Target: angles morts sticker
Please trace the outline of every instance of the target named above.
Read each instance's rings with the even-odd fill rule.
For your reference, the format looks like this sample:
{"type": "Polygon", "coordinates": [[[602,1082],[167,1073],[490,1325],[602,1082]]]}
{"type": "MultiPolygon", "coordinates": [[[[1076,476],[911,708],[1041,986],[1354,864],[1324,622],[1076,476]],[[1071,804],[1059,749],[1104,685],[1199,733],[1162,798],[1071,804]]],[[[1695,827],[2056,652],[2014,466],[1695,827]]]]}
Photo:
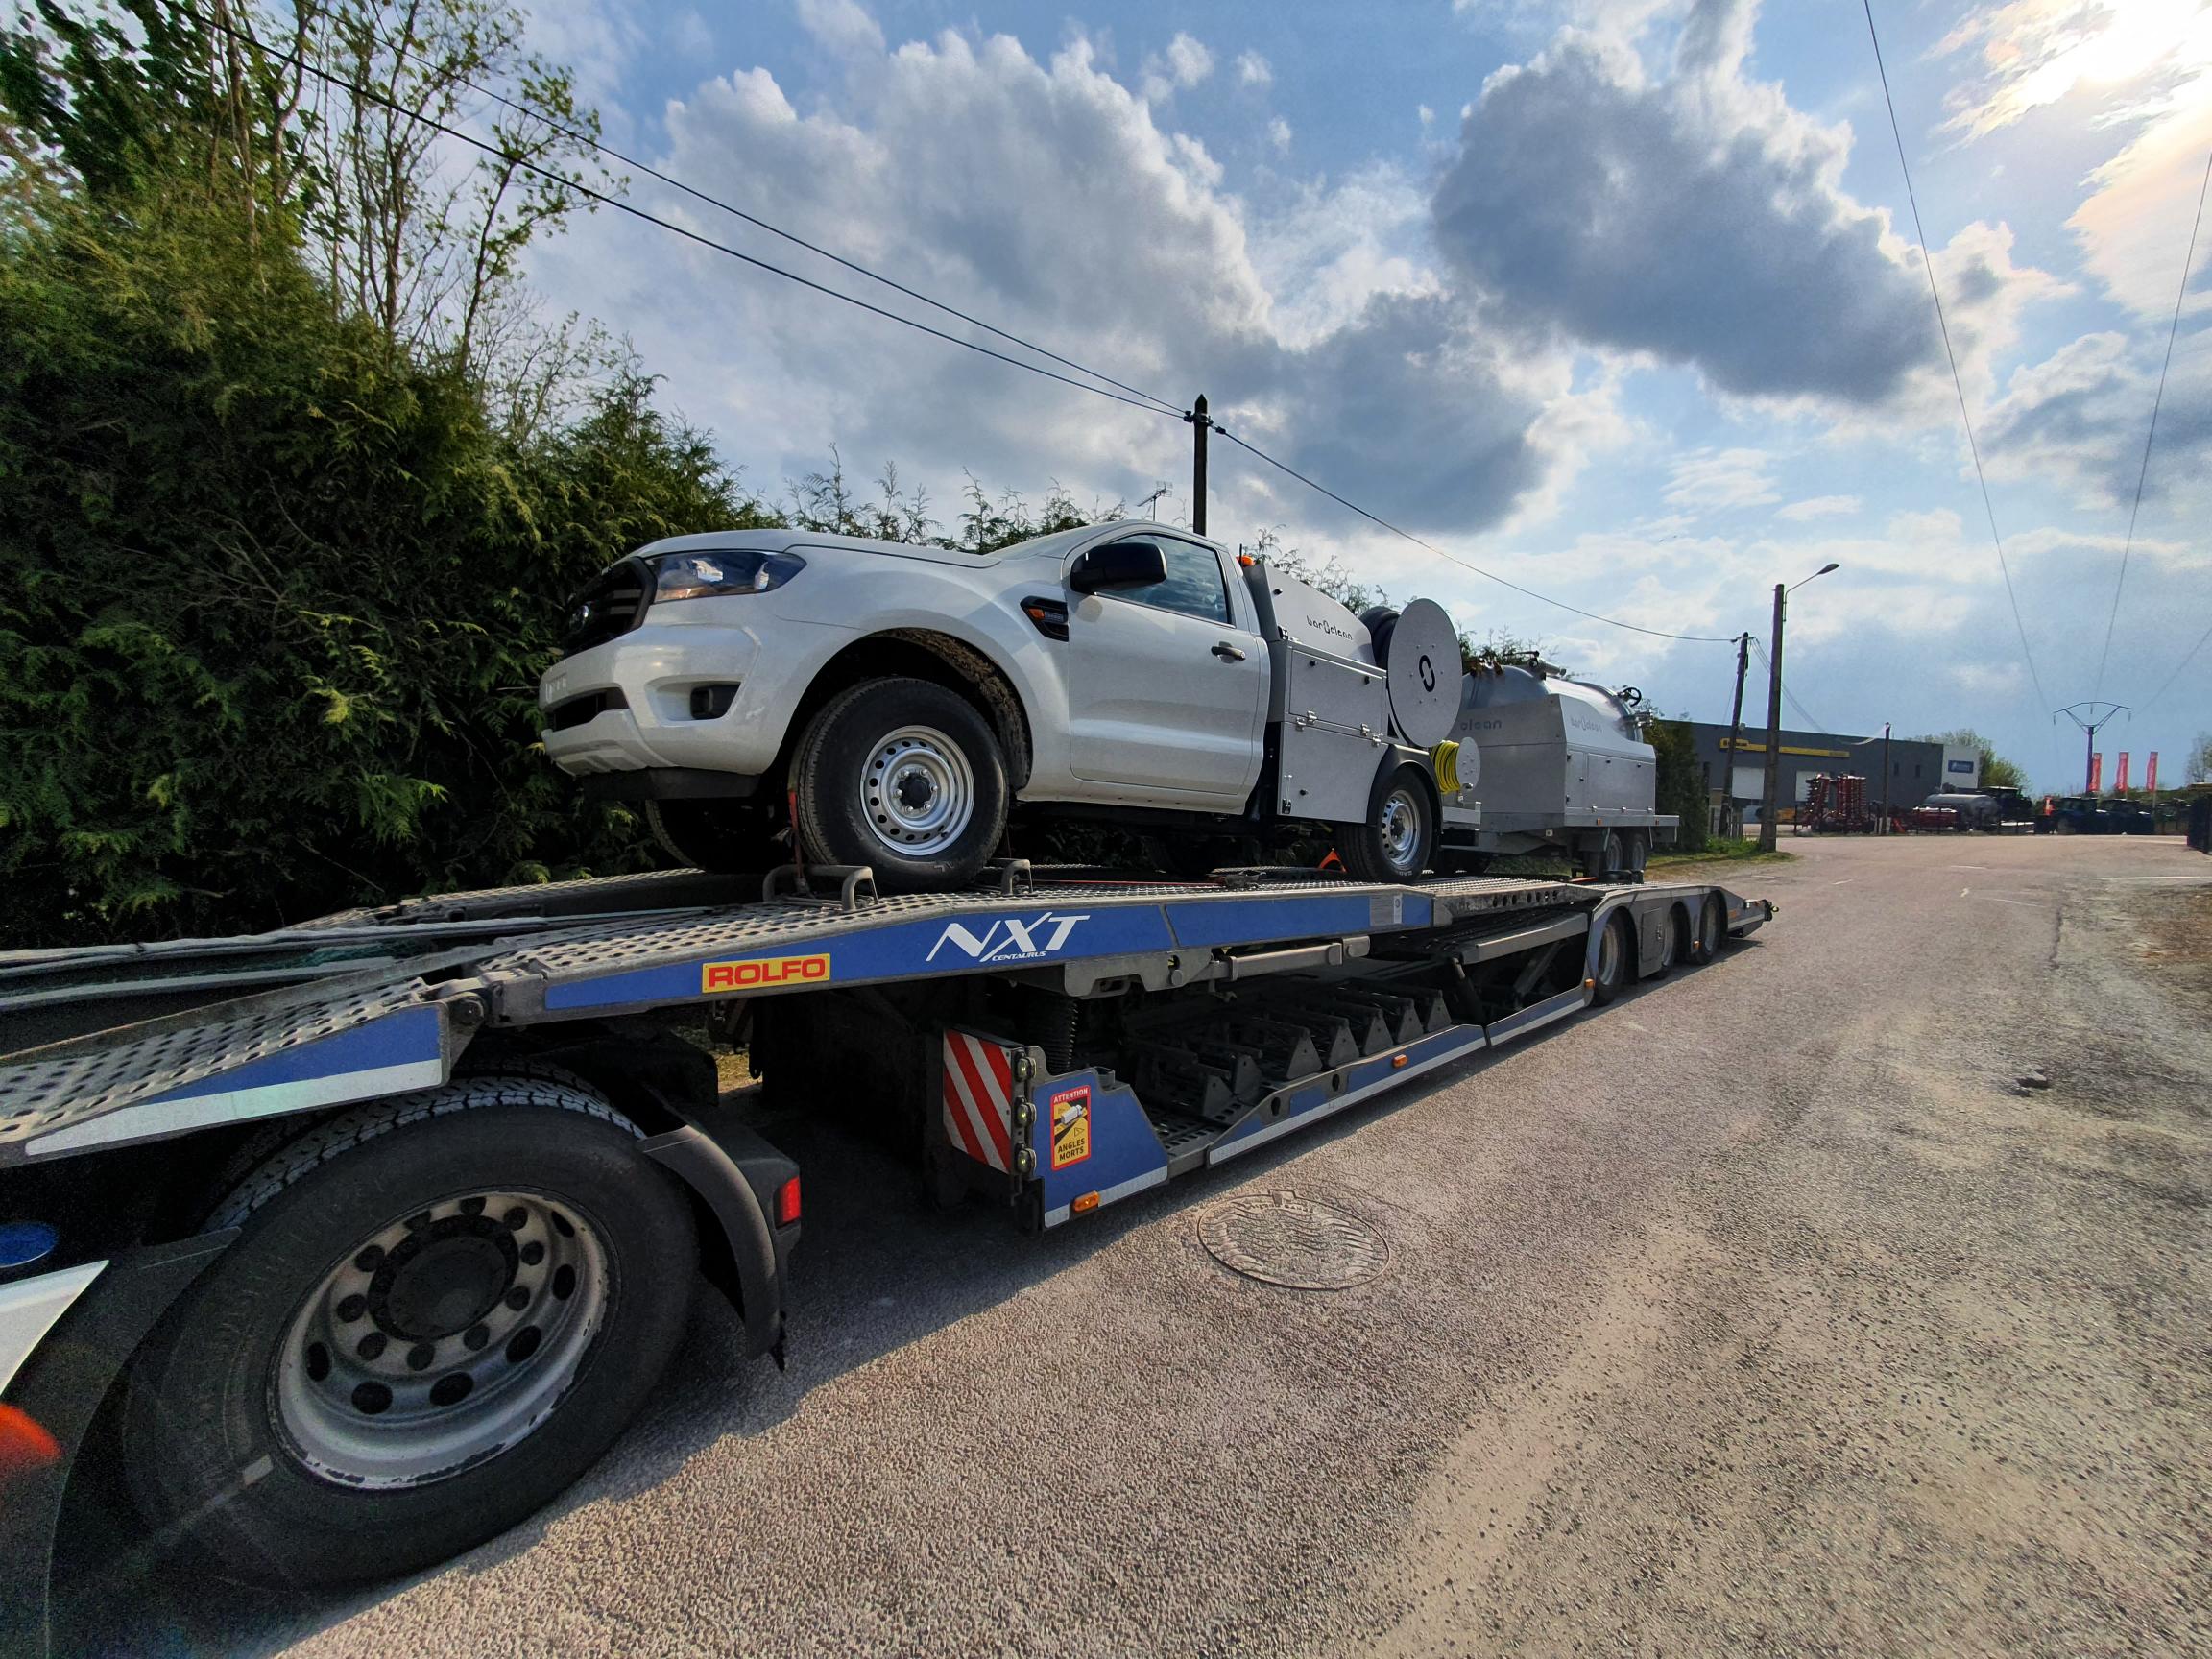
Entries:
{"type": "Polygon", "coordinates": [[[826,952],[816,954],[702,963],[700,988],[703,995],[724,994],[825,983],[831,979],[831,957],[826,952]]]}
{"type": "Polygon", "coordinates": [[[1050,1097],[1048,1118],[1051,1147],[1050,1167],[1057,1170],[1083,1161],[1091,1155],[1091,1087],[1086,1084],[1055,1092],[1050,1097]]]}

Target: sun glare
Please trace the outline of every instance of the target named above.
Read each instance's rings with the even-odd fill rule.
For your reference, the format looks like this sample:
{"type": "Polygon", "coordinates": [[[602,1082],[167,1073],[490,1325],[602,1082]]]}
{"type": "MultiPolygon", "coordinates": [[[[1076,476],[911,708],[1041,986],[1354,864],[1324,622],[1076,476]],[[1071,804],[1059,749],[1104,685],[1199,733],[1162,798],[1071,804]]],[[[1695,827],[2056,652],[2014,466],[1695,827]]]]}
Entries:
{"type": "Polygon", "coordinates": [[[2126,82],[2154,67],[2194,33],[2204,21],[2204,10],[2198,0],[2118,0],[2107,9],[2103,26],[2086,34],[2078,47],[2066,55],[2075,70],[2072,78],[2101,85],[2126,82]]]}

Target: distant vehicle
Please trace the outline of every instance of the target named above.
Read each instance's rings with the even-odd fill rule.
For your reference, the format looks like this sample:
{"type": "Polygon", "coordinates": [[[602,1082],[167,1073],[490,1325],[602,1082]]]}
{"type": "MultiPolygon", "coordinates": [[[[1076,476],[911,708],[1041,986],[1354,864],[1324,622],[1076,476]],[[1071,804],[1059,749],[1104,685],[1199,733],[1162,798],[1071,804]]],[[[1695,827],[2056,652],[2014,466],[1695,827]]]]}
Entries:
{"type": "Polygon", "coordinates": [[[2104,798],[2092,795],[2078,795],[2059,799],[2045,821],[2050,825],[2050,832],[2064,834],[2106,834],[2116,832],[2112,816],[2106,807],[2104,798]]]}
{"type": "Polygon", "coordinates": [[[669,537],[616,562],[576,599],[565,651],[540,685],[546,754],[600,797],[638,801],[662,846],[702,869],[755,871],[805,860],[871,868],[882,893],[960,887],[998,852],[1010,820],[1053,817],[1113,824],[1159,838],[1160,859],[1178,875],[1256,860],[1242,849],[1326,835],[1354,878],[1394,881],[1549,844],[1574,855],[1588,875],[1640,877],[1654,837],[1676,823],[1654,812],[1655,759],[1623,705],[1599,688],[1518,670],[1466,677],[1451,618],[1430,600],[1358,614],[1306,583],[1167,525],[1123,520],[1062,531],[986,555],[785,528],[669,537]],[[1485,799],[1475,789],[1487,757],[1494,776],[1485,799]]]}
{"type": "Polygon", "coordinates": [[[1997,802],[2003,828],[2032,830],[2039,814],[2039,803],[2018,787],[2008,785],[1984,785],[1981,792],[1997,802]]]}
{"type": "Polygon", "coordinates": [[[1955,814],[1954,827],[1961,830],[1994,830],[2003,828],[2002,806],[1997,800],[1984,793],[1944,792],[1927,797],[1922,809],[1945,809],[1955,814]]]}
{"type": "Polygon", "coordinates": [[[2127,834],[2153,834],[2157,832],[2155,817],[2147,804],[2122,798],[2112,798],[2106,803],[2105,811],[2110,821],[2112,833],[2127,834]]]}

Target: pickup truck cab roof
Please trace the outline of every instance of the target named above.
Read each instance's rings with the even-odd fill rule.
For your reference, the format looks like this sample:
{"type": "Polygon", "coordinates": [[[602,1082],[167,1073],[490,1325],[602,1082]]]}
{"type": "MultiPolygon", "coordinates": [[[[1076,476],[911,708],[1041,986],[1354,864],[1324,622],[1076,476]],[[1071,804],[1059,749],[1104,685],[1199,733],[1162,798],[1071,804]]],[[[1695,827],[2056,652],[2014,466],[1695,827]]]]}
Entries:
{"type": "Polygon", "coordinates": [[[637,549],[633,557],[646,558],[670,553],[742,550],[772,552],[830,548],[971,566],[993,565],[1015,559],[1037,558],[1060,559],[1090,541],[1104,536],[1156,532],[1196,540],[1190,533],[1148,521],[1113,521],[1088,524],[1036,538],[984,554],[956,548],[825,533],[787,527],[757,527],[690,534],[661,539],[637,549]]]}

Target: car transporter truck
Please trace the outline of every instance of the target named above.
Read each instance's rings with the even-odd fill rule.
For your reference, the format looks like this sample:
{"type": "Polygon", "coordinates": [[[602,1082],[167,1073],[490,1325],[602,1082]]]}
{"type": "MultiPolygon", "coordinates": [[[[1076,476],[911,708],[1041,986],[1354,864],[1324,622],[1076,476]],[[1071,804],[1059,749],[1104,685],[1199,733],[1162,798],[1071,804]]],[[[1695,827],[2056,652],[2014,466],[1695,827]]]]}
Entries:
{"type": "Polygon", "coordinates": [[[785,1271],[802,1224],[800,1169],[747,1122],[752,1096],[724,1097],[697,1027],[744,1051],[776,1114],[836,1106],[913,1151],[928,1197],[987,1199],[1025,1231],[1057,1228],[1614,998],[1630,980],[1710,960],[1773,913],[1715,885],[1463,877],[1384,883],[1286,869],[1228,870],[1187,881],[999,860],[961,891],[878,897],[866,867],[785,867],[765,878],[682,871],[420,899],[254,936],[8,953],[0,974],[0,1651],[44,1644],[51,1557],[73,1468],[115,1469],[151,1533],[235,1576],[289,1584],[364,1581],[426,1566],[494,1535],[549,1501],[604,1452],[661,1381],[702,1273],[735,1308],[749,1355],[783,1357],[785,1271]]]}

